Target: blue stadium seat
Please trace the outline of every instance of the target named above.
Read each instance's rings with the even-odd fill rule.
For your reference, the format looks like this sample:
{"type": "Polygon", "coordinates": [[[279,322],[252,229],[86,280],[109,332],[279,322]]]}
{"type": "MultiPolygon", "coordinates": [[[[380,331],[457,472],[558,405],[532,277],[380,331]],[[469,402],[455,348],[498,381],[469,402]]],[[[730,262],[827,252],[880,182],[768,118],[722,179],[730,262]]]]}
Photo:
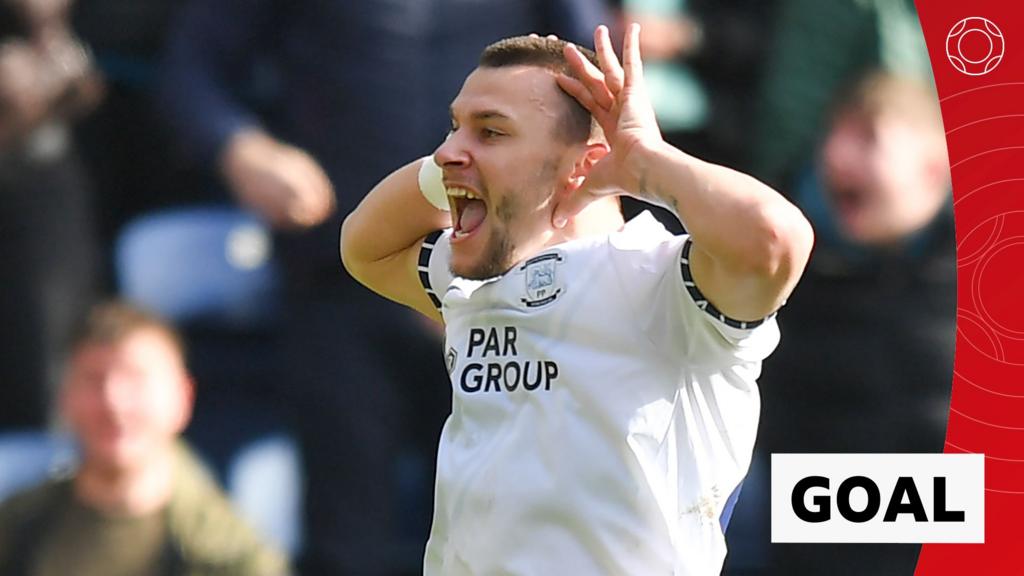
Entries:
{"type": "Polygon", "coordinates": [[[232,500],[247,520],[292,557],[298,552],[302,539],[301,526],[302,486],[301,465],[299,451],[293,439],[288,434],[278,433],[265,436],[250,443],[241,449],[231,463],[227,478],[227,487],[232,500]]]}
{"type": "Polygon", "coordinates": [[[122,297],[157,312],[179,325],[193,322],[210,321],[229,326],[246,326],[259,325],[273,318],[278,290],[278,270],[272,255],[272,241],[266,226],[254,216],[230,207],[205,206],[162,211],[140,217],[128,224],[119,236],[115,248],[115,272],[122,297]]]}
{"type": "Polygon", "coordinates": [[[25,430],[0,433],[0,498],[0,502],[14,493],[39,483],[50,477],[72,471],[78,462],[77,450],[70,438],[51,434],[43,431],[25,430]]]}

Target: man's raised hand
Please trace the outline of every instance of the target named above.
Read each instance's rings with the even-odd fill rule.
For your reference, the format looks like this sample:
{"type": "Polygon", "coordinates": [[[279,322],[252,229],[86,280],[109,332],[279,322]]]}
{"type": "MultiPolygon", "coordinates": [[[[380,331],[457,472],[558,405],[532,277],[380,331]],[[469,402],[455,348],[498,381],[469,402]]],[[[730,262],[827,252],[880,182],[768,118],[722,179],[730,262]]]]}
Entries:
{"type": "Polygon", "coordinates": [[[600,67],[596,67],[572,45],[566,47],[565,55],[578,79],[560,74],[557,79],[559,86],[583,105],[593,116],[603,131],[610,148],[609,154],[596,163],[579,189],[556,209],[553,220],[558,225],[579,212],[595,198],[612,194],[630,193],[643,197],[641,167],[630,165],[630,152],[639,146],[658,143],[663,140],[644,84],[639,40],[640,26],[634,23],[627,28],[623,45],[623,59],[621,65],[613,50],[606,26],[599,26],[595,32],[595,49],[600,67]]]}

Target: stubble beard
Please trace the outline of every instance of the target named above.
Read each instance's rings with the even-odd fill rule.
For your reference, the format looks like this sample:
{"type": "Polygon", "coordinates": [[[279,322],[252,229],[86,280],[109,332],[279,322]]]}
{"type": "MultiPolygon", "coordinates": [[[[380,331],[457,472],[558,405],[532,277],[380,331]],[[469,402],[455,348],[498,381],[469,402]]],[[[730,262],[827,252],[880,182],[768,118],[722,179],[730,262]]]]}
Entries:
{"type": "Polygon", "coordinates": [[[504,274],[515,265],[515,259],[516,245],[509,232],[509,228],[516,217],[518,210],[514,200],[515,196],[506,196],[495,208],[494,217],[498,222],[490,226],[490,236],[479,259],[464,270],[457,270],[453,265],[450,270],[454,275],[471,280],[485,280],[497,277],[504,274]]]}
{"type": "Polygon", "coordinates": [[[494,233],[489,240],[480,261],[469,269],[460,274],[453,269],[453,273],[464,278],[472,280],[486,280],[500,276],[507,272],[515,263],[512,255],[516,248],[506,233],[494,233]]]}
{"type": "Polygon", "coordinates": [[[557,161],[545,161],[540,170],[535,181],[517,192],[506,194],[495,207],[494,214],[497,223],[491,226],[490,236],[479,260],[464,270],[456,270],[453,265],[450,270],[453,275],[472,280],[485,280],[501,276],[510,270],[517,262],[516,258],[517,246],[510,233],[511,226],[526,210],[523,205],[527,197],[525,190],[549,187],[558,167],[557,161]]]}

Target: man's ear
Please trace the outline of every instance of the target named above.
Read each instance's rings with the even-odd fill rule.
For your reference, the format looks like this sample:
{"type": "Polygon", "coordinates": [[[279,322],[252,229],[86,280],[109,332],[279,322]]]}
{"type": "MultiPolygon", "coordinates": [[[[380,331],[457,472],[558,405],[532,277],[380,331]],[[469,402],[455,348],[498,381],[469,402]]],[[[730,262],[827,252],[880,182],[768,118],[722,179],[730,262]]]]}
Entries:
{"type": "Polygon", "coordinates": [[[593,167],[610,152],[610,148],[606,143],[598,141],[591,141],[586,144],[585,152],[575,161],[570,177],[568,189],[569,192],[575,192],[583,183],[593,167]]]}
{"type": "Polygon", "coordinates": [[[591,175],[594,168],[611,150],[606,143],[598,141],[589,141],[582,154],[576,157],[564,189],[554,195],[552,209],[552,226],[557,229],[561,229],[567,224],[568,220],[577,214],[588,202],[580,197],[585,191],[581,190],[591,175]]]}
{"type": "Polygon", "coordinates": [[[188,425],[192,418],[195,400],[195,383],[194,379],[190,373],[184,372],[180,377],[179,386],[181,387],[178,394],[181,394],[178,412],[175,416],[176,422],[177,433],[182,433],[188,425]]]}

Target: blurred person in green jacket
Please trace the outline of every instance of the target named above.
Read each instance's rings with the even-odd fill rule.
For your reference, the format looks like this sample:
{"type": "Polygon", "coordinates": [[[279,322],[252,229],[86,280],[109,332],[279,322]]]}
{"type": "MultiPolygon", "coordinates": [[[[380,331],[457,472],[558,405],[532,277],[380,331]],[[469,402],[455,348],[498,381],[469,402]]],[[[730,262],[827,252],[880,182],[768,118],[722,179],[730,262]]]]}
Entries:
{"type": "Polygon", "coordinates": [[[288,573],[284,557],[266,545],[236,514],[231,505],[188,448],[178,438],[191,417],[194,387],[185,365],[183,345],[174,330],[149,313],[124,304],[108,302],[93,309],[74,338],[60,393],[60,409],[81,448],[81,465],[71,477],[52,480],[9,498],[0,508],[0,572],[6,576],[145,576],[232,575],[277,576],[288,573]]]}

